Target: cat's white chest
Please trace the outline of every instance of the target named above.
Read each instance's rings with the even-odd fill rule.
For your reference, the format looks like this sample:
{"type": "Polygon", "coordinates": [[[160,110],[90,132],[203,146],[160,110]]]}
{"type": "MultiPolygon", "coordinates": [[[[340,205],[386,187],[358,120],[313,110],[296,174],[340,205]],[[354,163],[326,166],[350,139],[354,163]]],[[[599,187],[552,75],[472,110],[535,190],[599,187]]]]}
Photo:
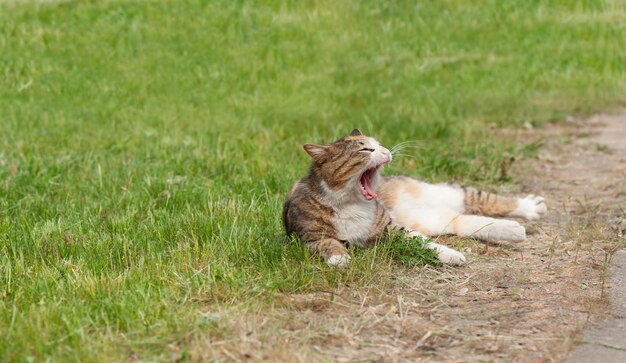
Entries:
{"type": "Polygon", "coordinates": [[[340,240],[348,241],[352,245],[363,246],[369,236],[375,221],[375,203],[357,203],[344,206],[336,211],[334,223],[338,236],[340,240]]]}

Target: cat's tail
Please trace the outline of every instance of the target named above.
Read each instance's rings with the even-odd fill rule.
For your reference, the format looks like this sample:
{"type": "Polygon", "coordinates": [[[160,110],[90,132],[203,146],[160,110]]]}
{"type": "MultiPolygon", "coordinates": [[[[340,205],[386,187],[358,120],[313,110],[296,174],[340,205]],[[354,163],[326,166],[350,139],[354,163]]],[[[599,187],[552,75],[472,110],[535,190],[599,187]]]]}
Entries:
{"type": "Polygon", "coordinates": [[[470,187],[461,187],[464,192],[464,197],[465,213],[472,214],[495,217],[514,216],[522,217],[531,220],[538,219],[547,212],[547,208],[544,197],[529,195],[524,198],[507,197],[484,191],[470,187]]]}

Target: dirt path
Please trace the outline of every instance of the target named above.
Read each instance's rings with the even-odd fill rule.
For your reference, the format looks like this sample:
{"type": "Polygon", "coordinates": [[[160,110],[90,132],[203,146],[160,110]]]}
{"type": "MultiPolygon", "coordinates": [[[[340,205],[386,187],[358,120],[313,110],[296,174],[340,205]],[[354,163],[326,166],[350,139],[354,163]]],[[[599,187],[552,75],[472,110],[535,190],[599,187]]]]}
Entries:
{"type": "Polygon", "coordinates": [[[626,250],[621,250],[616,253],[610,269],[610,280],[612,288],[609,292],[611,310],[601,319],[596,324],[590,324],[585,329],[582,335],[582,344],[574,348],[572,354],[568,360],[569,363],[600,362],[607,363],[619,363],[626,362],[626,250]]]}
{"type": "MultiPolygon", "coordinates": [[[[608,293],[610,307],[605,314],[599,317],[595,323],[588,325],[582,335],[582,344],[573,350],[568,362],[585,362],[600,361],[605,363],[620,362],[626,362],[626,250],[621,250],[615,254],[609,270],[609,279],[610,283],[608,293]]],[[[625,188],[626,180],[626,117],[616,116],[597,118],[596,120],[604,123],[599,134],[594,136],[591,140],[607,147],[610,156],[601,160],[589,160],[593,166],[592,170],[597,172],[592,178],[601,179],[598,184],[603,183],[605,191],[613,190],[618,192],[617,196],[610,192],[603,195],[605,200],[609,200],[615,197],[614,203],[621,204],[621,208],[626,208],[626,192],[625,188]],[[621,180],[616,179],[616,186],[611,184],[613,174],[621,176],[621,180]]],[[[626,234],[626,219],[622,218],[611,221],[619,234],[626,234]]]]}
{"type": "MultiPolygon", "coordinates": [[[[545,143],[536,159],[515,166],[512,172],[523,182],[517,190],[500,190],[505,193],[538,194],[546,197],[550,210],[546,220],[533,223],[524,222],[530,237],[524,244],[512,246],[496,246],[464,240],[468,266],[456,269],[424,269],[417,271],[398,270],[397,283],[391,289],[362,291],[340,288],[333,292],[285,297],[281,305],[263,316],[251,315],[241,318],[241,337],[210,347],[210,353],[237,360],[322,361],[454,361],[509,360],[529,362],[565,360],[576,342],[580,341],[582,326],[605,319],[610,308],[605,293],[617,288],[605,280],[609,259],[624,241],[610,223],[623,221],[623,209],[626,205],[626,109],[617,116],[597,116],[588,120],[571,119],[561,125],[550,125],[540,130],[518,130],[498,131],[526,142],[543,139],[545,143]]],[[[458,244],[458,239],[450,238],[449,242],[458,244]]]]}

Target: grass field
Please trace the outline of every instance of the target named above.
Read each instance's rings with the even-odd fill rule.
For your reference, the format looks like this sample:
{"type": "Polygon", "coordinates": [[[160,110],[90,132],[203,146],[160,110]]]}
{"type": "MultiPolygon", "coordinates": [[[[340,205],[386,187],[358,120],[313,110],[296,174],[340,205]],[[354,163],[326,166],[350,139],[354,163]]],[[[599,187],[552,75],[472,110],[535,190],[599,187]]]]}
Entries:
{"type": "Polygon", "coordinates": [[[168,360],[168,344],[188,345],[211,336],[228,336],[229,332],[214,322],[210,312],[244,303],[261,311],[272,303],[275,293],[317,292],[341,284],[356,288],[394,283],[385,278],[389,270],[399,268],[384,250],[355,251],[354,267],[342,272],[328,268],[298,244],[283,237],[279,210],[292,182],[307,172],[308,158],[299,146],[306,142],[330,142],[357,127],[389,146],[408,140],[418,140],[421,146],[386,170],[436,181],[453,180],[487,186],[516,180],[500,180],[502,159],[528,156],[537,145],[516,145],[493,136],[490,126],[536,125],[574,113],[587,113],[626,103],[626,6],[623,1],[356,1],[104,1],[0,2],[0,361],[39,361],[168,360]]]}

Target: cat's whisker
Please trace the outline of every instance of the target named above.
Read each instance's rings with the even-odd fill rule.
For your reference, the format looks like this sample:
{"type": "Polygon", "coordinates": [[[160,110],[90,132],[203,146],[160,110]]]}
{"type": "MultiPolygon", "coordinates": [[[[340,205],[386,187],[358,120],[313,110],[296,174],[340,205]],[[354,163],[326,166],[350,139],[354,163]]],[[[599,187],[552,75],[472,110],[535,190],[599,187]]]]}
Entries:
{"type": "Polygon", "coordinates": [[[423,143],[418,141],[407,141],[394,145],[390,150],[392,153],[396,151],[402,150],[408,148],[415,148],[415,149],[423,147],[423,143]]]}
{"type": "Polygon", "coordinates": [[[392,155],[401,154],[416,154],[420,152],[418,151],[424,148],[412,147],[403,147],[405,148],[400,148],[391,151],[392,155]]]}
{"type": "Polygon", "coordinates": [[[410,145],[421,145],[421,143],[413,142],[404,142],[393,146],[392,149],[395,148],[410,145]]]}
{"type": "Polygon", "coordinates": [[[397,150],[391,151],[392,155],[400,154],[405,153],[414,154],[412,153],[417,153],[417,150],[413,149],[401,149],[397,150]]]}
{"type": "Polygon", "coordinates": [[[404,157],[412,158],[416,156],[415,155],[407,154],[395,154],[394,156],[395,158],[404,157]]]}
{"type": "Polygon", "coordinates": [[[396,158],[403,157],[414,158],[417,156],[415,155],[403,153],[394,153],[393,152],[392,157],[398,159],[396,158]]]}
{"type": "Polygon", "coordinates": [[[404,142],[397,144],[392,147],[392,149],[405,146],[408,145],[419,145],[423,143],[416,141],[407,141],[409,142],[404,142]]]}
{"type": "Polygon", "coordinates": [[[410,157],[415,157],[414,153],[417,153],[417,150],[423,149],[423,145],[419,145],[414,140],[410,142],[405,142],[395,145],[390,151],[393,157],[399,157],[403,156],[410,157]]]}
{"type": "Polygon", "coordinates": [[[395,145],[390,149],[394,149],[402,147],[407,145],[411,145],[414,143],[410,142],[402,142],[404,143],[400,143],[395,145]]]}
{"type": "Polygon", "coordinates": [[[417,143],[421,143],[424,141],[422,140],[406,140],[408,141],[404,141],[397,144],[398,145],[404,144],[417,143]]]}
{"type": "Polygon", "coordinates": [[[406,146],[404,147],[398,148],[391,150],[389,150],[393,153],[398,151],[413,150],[418,150],[423,149],[423,147],[413,146],[406,146]]]}

